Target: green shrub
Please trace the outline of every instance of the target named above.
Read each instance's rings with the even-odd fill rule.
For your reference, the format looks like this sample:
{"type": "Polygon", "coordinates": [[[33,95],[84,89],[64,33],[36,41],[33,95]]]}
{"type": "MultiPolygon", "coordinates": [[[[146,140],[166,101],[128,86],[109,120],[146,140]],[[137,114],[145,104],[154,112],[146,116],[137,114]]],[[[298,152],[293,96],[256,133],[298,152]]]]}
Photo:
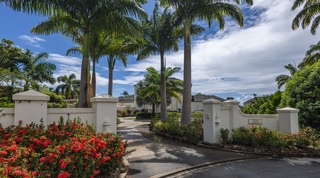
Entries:
{"type": "Polygon", "coordinates": [[[294,146],[303,147],[309,146],[310,144],[317,145],[317,141],[319,138],[312,128],[307,128],[296,134],[290,134],[284,133],[277,131],[272,131],[266,128],[260,127],[251,127],[249,128],[241,127],[232,130],[232,144],[236,144],[254,147],[261,147],[266,148],[270,150],[275,150],[283,148],[289,148],[294,146]]]}
{"type": "Polygon", "coordinates": [[[138,112],[136,115],[136,119],[139,120],[151,119],[155,114],[151,113],[143,112],[138,112]]]}
{"type": "Polygon", "coordinates": [[[229,137],[229,130],[227,129],[221,128],[220,131],[220,135],[222,144],[225,145],[228,143],[230,138],[229,137]]]}
{"type": "Polygon", "coordinates": [[[193,112],[191,117],[194,119],[203,119],[203,111],[195,111],[197,112],[193,112]]]}
{"type": "Polygon", "coordinates": [[[168,112],[168,116],[166,121],[162,122],[157,115],[151,120],[151,124],[150,129],[154,132],[158,134],[164,135],[177,138],[178,139],[182,140],[196,144],[202,141],[203,135],[203,123],[202,118],[194,118],[190,124],[186,126],[181,126],[180,122],[181,114],[182,113],[172,112],[168,112]]]}

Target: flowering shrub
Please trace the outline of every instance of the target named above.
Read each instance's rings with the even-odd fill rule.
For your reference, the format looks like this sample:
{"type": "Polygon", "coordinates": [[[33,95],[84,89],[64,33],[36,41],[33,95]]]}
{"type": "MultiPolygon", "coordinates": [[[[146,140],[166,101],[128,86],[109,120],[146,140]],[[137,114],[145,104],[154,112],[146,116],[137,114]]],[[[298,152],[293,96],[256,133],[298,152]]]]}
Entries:
{"type": "Polygon", "coordinates": [[[79,119],[72,121],[68,119],[65,123],[62,117],[58,124],[55,123],[48,125],[47,130],[43,124],[37,125],[33,123],[29,125],[23,126],[21,121],[18,126],[11,126],[6,128],[0,127],[0,177],[56,177],[60,178],[77,177],[100,177],[112,174],[120,166],[125,149],[125,144],[118,135],[107,133],[97,133],[92,126],[81,123],[79,119]]]}
{"type": "Polygon", "coordinates": [[[260,147],[267,148],[272,150],[274,149],[285,148],[294,147],[292,146],[304,147],[309,146],[311,142],[309,136],[303,131],[299,133],[295,134],[291,134],[283,133],[276,131],[268,130],[267,128],[259,127],[251,127],[249,128],[241,127],[232,130],[232,144],[236,144],[255,147],[260,147]]]}
{"type": "Polygon", "coordinates": [[[184,141],[190,142],[196,144],[200,142],[202,140],[203,136],[203,121],[202,117],[198,116],[201,114],[196,113],[196,116],[194,112],[192,115],[192,121],[189,125],[183,126],[180,123],[180,121],[181,113],[173,112],[168,112],[168,115],[166,121],[162,121],[157,118],[153,118],[151,121],[151,125],[150,127],[152,131],[158,134],[177,138],[184,141]]]}

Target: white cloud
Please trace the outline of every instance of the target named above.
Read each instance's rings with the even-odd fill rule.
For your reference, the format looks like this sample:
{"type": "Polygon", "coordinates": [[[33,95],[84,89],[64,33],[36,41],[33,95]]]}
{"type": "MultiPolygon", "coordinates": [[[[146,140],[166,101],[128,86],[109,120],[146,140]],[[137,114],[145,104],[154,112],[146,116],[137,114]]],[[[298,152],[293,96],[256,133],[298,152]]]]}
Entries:
{"type": "Polygon", "coordinates": [[[81,59],[77,57],[65,56],[58,54],[52,53],[50,54],[49,55],[49,61],[50,61],[61,64],[72,65],[81,65],[81,59]]]}
{"type": "Polygon", "coordinates": [[[18,37],[20,39],[26,44],[34,47],[41,48],[41,45],[38,43],[43,42],[45,42],[45,40],[41,38],[34,36],[22,35],[18,37]]]}
{"type": "MultiPolygon", "coordinates": [[[[309,46],[317,42],[316,36],[311,35],[309,31],[298,29],[294,31],[291,28],[292,19],[298,12],[294,12],[290,11],[293,2],[280,0],[267,1],[263,0],[256,0],[250,9],[252,17],[244,17],[251,19],[249,24],[242,29],[232,23],[227,23],[226,30],[212,36],[207,35],[207,39],[192,41],[192,81],[193,85],[192,89],[193,93],[217,94],[230,93],[234,93],[238,95],[257,93],[258,95],[271,94],[277,90],[275,79],[279,74],[288,73],[282,66],[295,62],[296,64],[300,62],[309,46]]],[[[143,72],[147,67],[152,66],[158,69],[160,65],[159,56],[153,56],[146,60],[138,62],[126,69],[126,71],[143,72]]],[[[166,56],[167,60],[167,66],[174,67],[183,67],[183,50],[166,56]]],[[[182,73],[178,73],[178,78],[182,78],[182,73]]]]}

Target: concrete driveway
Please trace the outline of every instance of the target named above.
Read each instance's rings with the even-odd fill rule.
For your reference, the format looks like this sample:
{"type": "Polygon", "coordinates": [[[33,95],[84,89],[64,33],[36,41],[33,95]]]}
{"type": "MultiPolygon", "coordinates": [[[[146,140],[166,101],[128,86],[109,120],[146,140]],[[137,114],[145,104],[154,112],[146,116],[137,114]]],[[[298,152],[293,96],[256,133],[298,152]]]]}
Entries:
{"type": "Polygon", "coordinates": [[[122,134],[123,138],[128,141],[128,145],[126,157],[129,161],[130,167],[129,173],[127,177],[137,178],[156,177],[238,177],[315,177],[320,177],[320,163],[319,159],[301,158],[291,158],[275,159],[273,158],[247,154],[225,151],[182,143],[168,139],[150,135],[148,125],[150,121],[135,121],[122,118],[122,123],[118,125],[118,132],[122,134]]]}

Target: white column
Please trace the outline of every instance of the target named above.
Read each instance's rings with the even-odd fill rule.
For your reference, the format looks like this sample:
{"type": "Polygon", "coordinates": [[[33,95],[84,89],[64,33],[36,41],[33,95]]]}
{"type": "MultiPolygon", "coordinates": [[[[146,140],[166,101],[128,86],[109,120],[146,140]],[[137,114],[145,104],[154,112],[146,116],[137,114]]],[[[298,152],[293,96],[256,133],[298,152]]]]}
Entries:
{"type": "Polygon", "coordinates": [[[239,103],[238,101],[232,100],[227,100],[223,102],[223,106],[226,106],[230,108],[230,117],[229,119],[230,125],[228,129],[230,130],[234,128],[240,127],[241,125],[239,118],[236,118],[240,110],[239,103]]]}
{"type": "Polygon", "coordinates": [[[30,90],[25,92],[19,93],[13,95],[13,100],[15,101],[14,118],[14,124],[16,125],[21,120],[23,121],[23,125],[28,124],[32,122],[36,124],[40,124],[40,120],[43,119],[43,123],[46,127],[48,125],[47,120],[47,103],[50,99],[50,97],[49,96],[33,90],[30,90]]]}
{"type": "Polygon", "coordinates": [[[299,110],[294,108],[286,107],[287,108],[277,109],[277,111],[279,115],[279,131],[292,134],[295,134],[299,132],[298,118],[298,114],[299,110]]]}
{"type": "Polygon", "coordinates": [[[95,120],[96,130],[98,132],[108,132],[117,133],[117,106],[118,98],[110,97],[110,96],[106,94],[101,94],[103,95],[100,95],[90,99],[91,104],[92,102],[92,107],[94,108],[96,121],[95,120]]]}
{"type": "Polygon", "coordinates": [[[219,131],[220,127],[220,116],[221,102],[217,100],[214,99],[211,99],[203,101],[203,112],[204,132],[204,142],[211,143],[219,143],[220,141],[220,135],[219,131]]]}

